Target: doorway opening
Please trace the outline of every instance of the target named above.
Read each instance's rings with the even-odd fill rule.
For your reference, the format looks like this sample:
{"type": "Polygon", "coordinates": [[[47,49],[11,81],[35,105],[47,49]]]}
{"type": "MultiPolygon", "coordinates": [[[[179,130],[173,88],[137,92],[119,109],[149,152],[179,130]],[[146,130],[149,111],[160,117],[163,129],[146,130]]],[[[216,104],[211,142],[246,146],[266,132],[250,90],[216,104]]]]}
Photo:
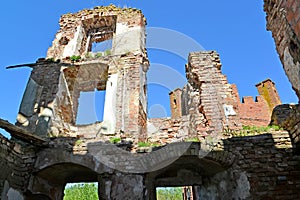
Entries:
{"type": "Polygon", "coordinates": [[[83,182],[81,183],[70,183],[66,184],[64,191],[64,196],[63,200],[87,200],[85,199],[92,200],[98,200],[98,184],[97,182],[89,183],[83,182]]]}
{"type": "Polygon", "coordinates": [[[193,200],[195,199],[194,195],[193,186],[181,186],[177,187],[157,187],[156,190],[156,199],[159,200],[164,200],[168,199],[177,200],[193,200]]]}

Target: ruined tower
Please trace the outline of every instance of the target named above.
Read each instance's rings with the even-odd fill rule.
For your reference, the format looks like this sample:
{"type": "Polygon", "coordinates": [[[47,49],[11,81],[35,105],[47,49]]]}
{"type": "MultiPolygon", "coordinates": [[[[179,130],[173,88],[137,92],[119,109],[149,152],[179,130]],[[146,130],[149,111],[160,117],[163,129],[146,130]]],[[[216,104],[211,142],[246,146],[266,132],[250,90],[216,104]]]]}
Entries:
{"type": "Polygon", "coordinates": [[[275,83],[269,79],[267,79],[257,84],[256,85],[257,89],[259,93],[266,101],[268,105],[270,112],[272,112],[272,111],[276,106],[281,104],[281,101],[275,86],[275,83]]]}
{"type": "Polygon", "coordinates": [[[99,134],[113,134],[120,131],[129,134],[136,140],[144,140],[146,132],[146,110],[147,106],[146,89],[146,73],[148,69],[148,60],[145,48],[145,27],[146,21],[142,13],[135,9],[121,9],[114,6],[107,7],[97,7],[93,10],[84,10],[74,14],[63,15],[60,20],[60,26],[52,45],[48,51],[46,60],[41,59],[34,65],[20,108],[18,116],[18,125],[31,131],[42,137],[51,136],[65,136],[95,138],[99,134]],[[106,90],[103,121],[79,127],[76,123],[79,104],[78,100],[82,92],[91,92],[97,90],[106,90]],[[105,43],[111,45],[105,48],[105,43]]]}

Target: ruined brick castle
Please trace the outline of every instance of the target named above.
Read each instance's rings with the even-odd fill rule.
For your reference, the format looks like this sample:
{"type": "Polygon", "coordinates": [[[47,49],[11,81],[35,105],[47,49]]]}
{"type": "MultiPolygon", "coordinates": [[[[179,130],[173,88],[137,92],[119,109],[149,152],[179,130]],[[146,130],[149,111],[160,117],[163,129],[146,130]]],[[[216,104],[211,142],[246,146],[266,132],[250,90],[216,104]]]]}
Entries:
{"type": "MultiPolygon", "coordinates": [[[[145,32],[146,20],[140,10],[129,8],[122,9],[114,6],[96,7],[92,10],[83,10],[77,13],[62,15],[59,29],[45,59],[38,59],[36,63],[13,66],[7,68],[26,66],[33,68],[22,100],[15,126],[0,118],[0,126],[12,134],[10,140],[0,135],[0,199],[62,199],[64,188],[67,183],[85,182],[98,182],[99,199],[156,199],[155,187],[191,186],[193,191],[193,199],[300,199],[300,174],[300,141],[299,120],[300,113],[298,105],[282,105],[273,82],[267,79],[256,85],[259,95],[255,100],[251,97],[243,97],[241,103],[236,86],[228,83],[226,76],[221,73],[221,61],[216,51],[190,52],[186,66],[187,85],[169,92],[172,117],[147,119],[147,71],[150,66],[145,48],[146,38],[145,32]],[[76,123],[81,92],[96,91],[106,91],[105,96],[103,120],[90,124],[80,125],[76,123]],[[271,131],[253,136],[237,136],[243,125],[266,126],[271,123],[279,125],[288,131],[271,131]],[[100,43],[108,40],[112,41],[112,49],[94,53],[92,47],[94,43],[100,43]],[[155,144],[155,147],[138,147],[139,142],[155,144]],[[120,138],[121,142],[111,142],[116,138],[120,138]]],[[[264,8],[267,13],[268,29],[272,31],[283,66],[296,94],[300,97],[300,78],[299,74],[300,60],[300,3],[296,0],[265,0],[264,8]]]]}

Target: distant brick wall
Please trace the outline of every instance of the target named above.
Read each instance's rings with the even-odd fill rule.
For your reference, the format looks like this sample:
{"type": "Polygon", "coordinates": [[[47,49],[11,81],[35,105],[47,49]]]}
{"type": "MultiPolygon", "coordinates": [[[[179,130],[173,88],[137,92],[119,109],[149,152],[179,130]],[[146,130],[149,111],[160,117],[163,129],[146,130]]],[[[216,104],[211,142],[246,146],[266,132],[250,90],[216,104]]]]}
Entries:
{"type": "MultiPolygon", "coordinates": [[[[268,79],[256,85],[257,88],[260,95],[254,100],[252,96],[242,97],[242,102],[238,101],[238,110],[240,118],[242,125],[251,126],[267,126],[270,124],[272,112],[275,106],[281,104],[281,102],[274,83],[268,79]]],[[[236,99],[240,99],[236,85],[232,83],[233,92],[236,97],[236,99]]]]}
{"type": "Polygon", "coordinates": [[[183,115],[189,115],[192,122],[190,129],[198,133],[189,134],[195,136],[204,133],[209,132],[209,128],[214,131],[223,131],[227,129],[236,130],[242,125],[255,126],[268,126],[270,122],[273,108],[281,103],[280,98],[278,94],[274,83],[269,78],[256,85],[259,94],[254,101],[253,97],[243,97],[241,103],[236,85],[228,83],[226,76],[221,73],[221,65],[218,61],[218,55],[213,52],[211,54],[207,52],[192,53],[187,67],[187,75],[189,83],[182,90],[178,89],[175,90],[170,93],[170,105],[173,119],[178,118],[183,115]]]}

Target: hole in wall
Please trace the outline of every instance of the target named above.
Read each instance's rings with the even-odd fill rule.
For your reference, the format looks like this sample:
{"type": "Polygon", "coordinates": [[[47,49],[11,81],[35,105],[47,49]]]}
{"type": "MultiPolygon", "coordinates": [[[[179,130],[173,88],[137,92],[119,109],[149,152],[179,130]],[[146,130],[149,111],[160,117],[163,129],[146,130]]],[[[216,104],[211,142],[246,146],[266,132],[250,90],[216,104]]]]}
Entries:
{"type": "Polygon", "coordinates": [[[96,91],[88,92],[80,92],[80,96],[78,102],[78,108],[76,122],[77,125],[82,125],[94,123],[99,121],[103,121],[104,111],[104,107],[106,90],[94,90],[96,91]]]}
{"type": "Polygon", "coordinates": [[[110,40],[106,40],[101,42],[93,42],[91,48],[91,52],[95,53],[99,52],[103,52],[104,53],[109,54],[110,50],[111,52],[112,46],[112,39],[108,39],[110,40]]]}
{"type": "Polygon", "coordinates": [[[7,131],[1,128],[0,129],[0,134],[6,138],[9,139],[11,138],[11,134],[7,132],[7,131]]]}
{"type": "Polygon", "coordinates": [[[66,37],[63,37],[59,40],[59,44],[62,45],[67,45],[69,41],[70,40],[66,37]]]}

